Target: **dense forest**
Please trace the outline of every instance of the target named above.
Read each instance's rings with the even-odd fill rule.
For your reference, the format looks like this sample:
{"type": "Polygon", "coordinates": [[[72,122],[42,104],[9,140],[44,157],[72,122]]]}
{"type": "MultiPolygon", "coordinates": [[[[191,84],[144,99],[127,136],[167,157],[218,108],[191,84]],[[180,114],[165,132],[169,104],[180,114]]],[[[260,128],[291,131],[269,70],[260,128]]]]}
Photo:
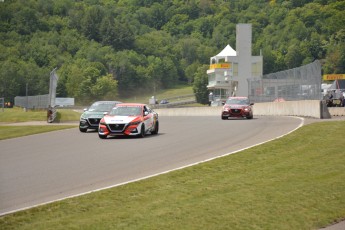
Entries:
{"type": "Polygon", "coordinates": [[[211,57],[217,54],[228,44],[236,48],[236,23],[252,23],[252,53],[257,56],[261,51],[264,59],[264,74],[301,66],[317,59],[322,61],[323,73],[345,73],[345,0],[187,0],[20,0],[1,0],[0,5],[0,97],[13,101],[13,97],[26,95],[26,84],[30,95],[48,94],[49,88],[49,74],[56,66],[59,77],[57,92],[57,97],[74,97],[77,103],[83,103],[95,100],[123,98],[132,95],[166,89],[182,83],[200,87],[207,82],[206,70],[211,57]]]}

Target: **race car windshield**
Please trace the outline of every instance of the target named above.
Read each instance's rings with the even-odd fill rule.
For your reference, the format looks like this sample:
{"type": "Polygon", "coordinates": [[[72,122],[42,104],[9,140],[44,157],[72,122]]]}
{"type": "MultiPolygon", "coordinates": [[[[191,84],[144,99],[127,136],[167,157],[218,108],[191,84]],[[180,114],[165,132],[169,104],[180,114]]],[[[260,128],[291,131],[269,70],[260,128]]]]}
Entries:
{"type": "Polygon", "coordinates": [[[95,103],[94,105],[93,103],[89,109],[89,111],[98,112],[107,112],[111,110],[115,105],[110,103],[95,103]]]}
{"type": "Polygon", "coordinates": [[[123,116],[137,116],[141,114],[141,108],[139,107],[128,107],[123,106],[119,107],[116,107],[111,110],[110,115],[123,116]]]}
{"type": "Polygon", "coordinates": [[[231,104],[238,105],[247,105],[249,104],[249,100],[247,99],[228,99],[226,102],[226,104],[230,104],[231,106],[231,104]]]}

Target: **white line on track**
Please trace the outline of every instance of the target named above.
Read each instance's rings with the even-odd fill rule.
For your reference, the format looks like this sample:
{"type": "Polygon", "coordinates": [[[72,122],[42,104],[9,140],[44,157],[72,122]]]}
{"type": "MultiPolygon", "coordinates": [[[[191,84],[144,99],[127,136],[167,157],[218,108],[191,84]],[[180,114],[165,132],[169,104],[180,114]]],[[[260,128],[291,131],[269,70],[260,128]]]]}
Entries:
{"type": "Polygon", "coordinates": [[[116,184],[110,186],[104,187],[86,192],[73,195],[58,199],[53,200],[51,201],[38,204],[22,208],[3,213],[0,213],[0,216],[2,216],[17,212],[44,205],[59,201],[84,195],[116,187],[135,182],[147,179],[153,177],[169,173],[170,172],[182,169],[193,166],[213,160],[243,151],[263,144],[280,138],[285,136],[295,131],[304,125],[304,118],[300,117],[295,117],[291,116],[291,117],[296,118],[301,120],[301,121],[300,125],[291,131],[285,134],[257,144],[244,148],[228,153],[215,157],[210,158],[202,161],[197,162],[183,166],[173,169],[143,177],[125,182],[116,184]]]}

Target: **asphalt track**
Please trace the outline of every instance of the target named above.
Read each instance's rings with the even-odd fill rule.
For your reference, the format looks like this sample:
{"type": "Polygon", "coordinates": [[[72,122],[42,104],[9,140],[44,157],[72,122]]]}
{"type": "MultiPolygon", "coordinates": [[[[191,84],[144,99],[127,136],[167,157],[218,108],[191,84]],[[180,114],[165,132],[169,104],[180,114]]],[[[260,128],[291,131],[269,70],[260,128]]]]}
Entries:
{"type": "Polygon", "coordinates": [[[11,213],[16,211],[70,197],[115,186],[181,168],[228,154],[277,138],[294,130],[303,124],[303,120],[295,117],[272,117],[268,116],[256,117],[252,120],[240,119],[221,120],[217,115],[207,117],[160,117],[160,130],[158,135],[148,135],[144,138],[114,138],[103,140],[98,138],[97,132],[80,133],[77,128],[5,140],[0,141],[0,215],[11,213]]]}

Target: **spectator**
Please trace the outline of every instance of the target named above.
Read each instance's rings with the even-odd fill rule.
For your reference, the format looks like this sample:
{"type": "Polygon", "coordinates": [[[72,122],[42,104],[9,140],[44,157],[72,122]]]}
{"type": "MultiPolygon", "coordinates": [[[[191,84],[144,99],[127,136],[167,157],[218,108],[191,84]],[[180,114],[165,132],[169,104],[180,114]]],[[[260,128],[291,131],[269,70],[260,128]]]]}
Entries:
{"type": "Polygon", "coordinates": [[[332,92],[331,91],[329,98],[329,100],[332,100],[333,98],[334,97],[332,92]]]}
{"type": "Polygon", "coordinates": [[[344,107],[345,105],[344,106],[345,103],[344,96],[341,92],[340,96],[339,101],[340,99],[340,107],[344,107]]]}

